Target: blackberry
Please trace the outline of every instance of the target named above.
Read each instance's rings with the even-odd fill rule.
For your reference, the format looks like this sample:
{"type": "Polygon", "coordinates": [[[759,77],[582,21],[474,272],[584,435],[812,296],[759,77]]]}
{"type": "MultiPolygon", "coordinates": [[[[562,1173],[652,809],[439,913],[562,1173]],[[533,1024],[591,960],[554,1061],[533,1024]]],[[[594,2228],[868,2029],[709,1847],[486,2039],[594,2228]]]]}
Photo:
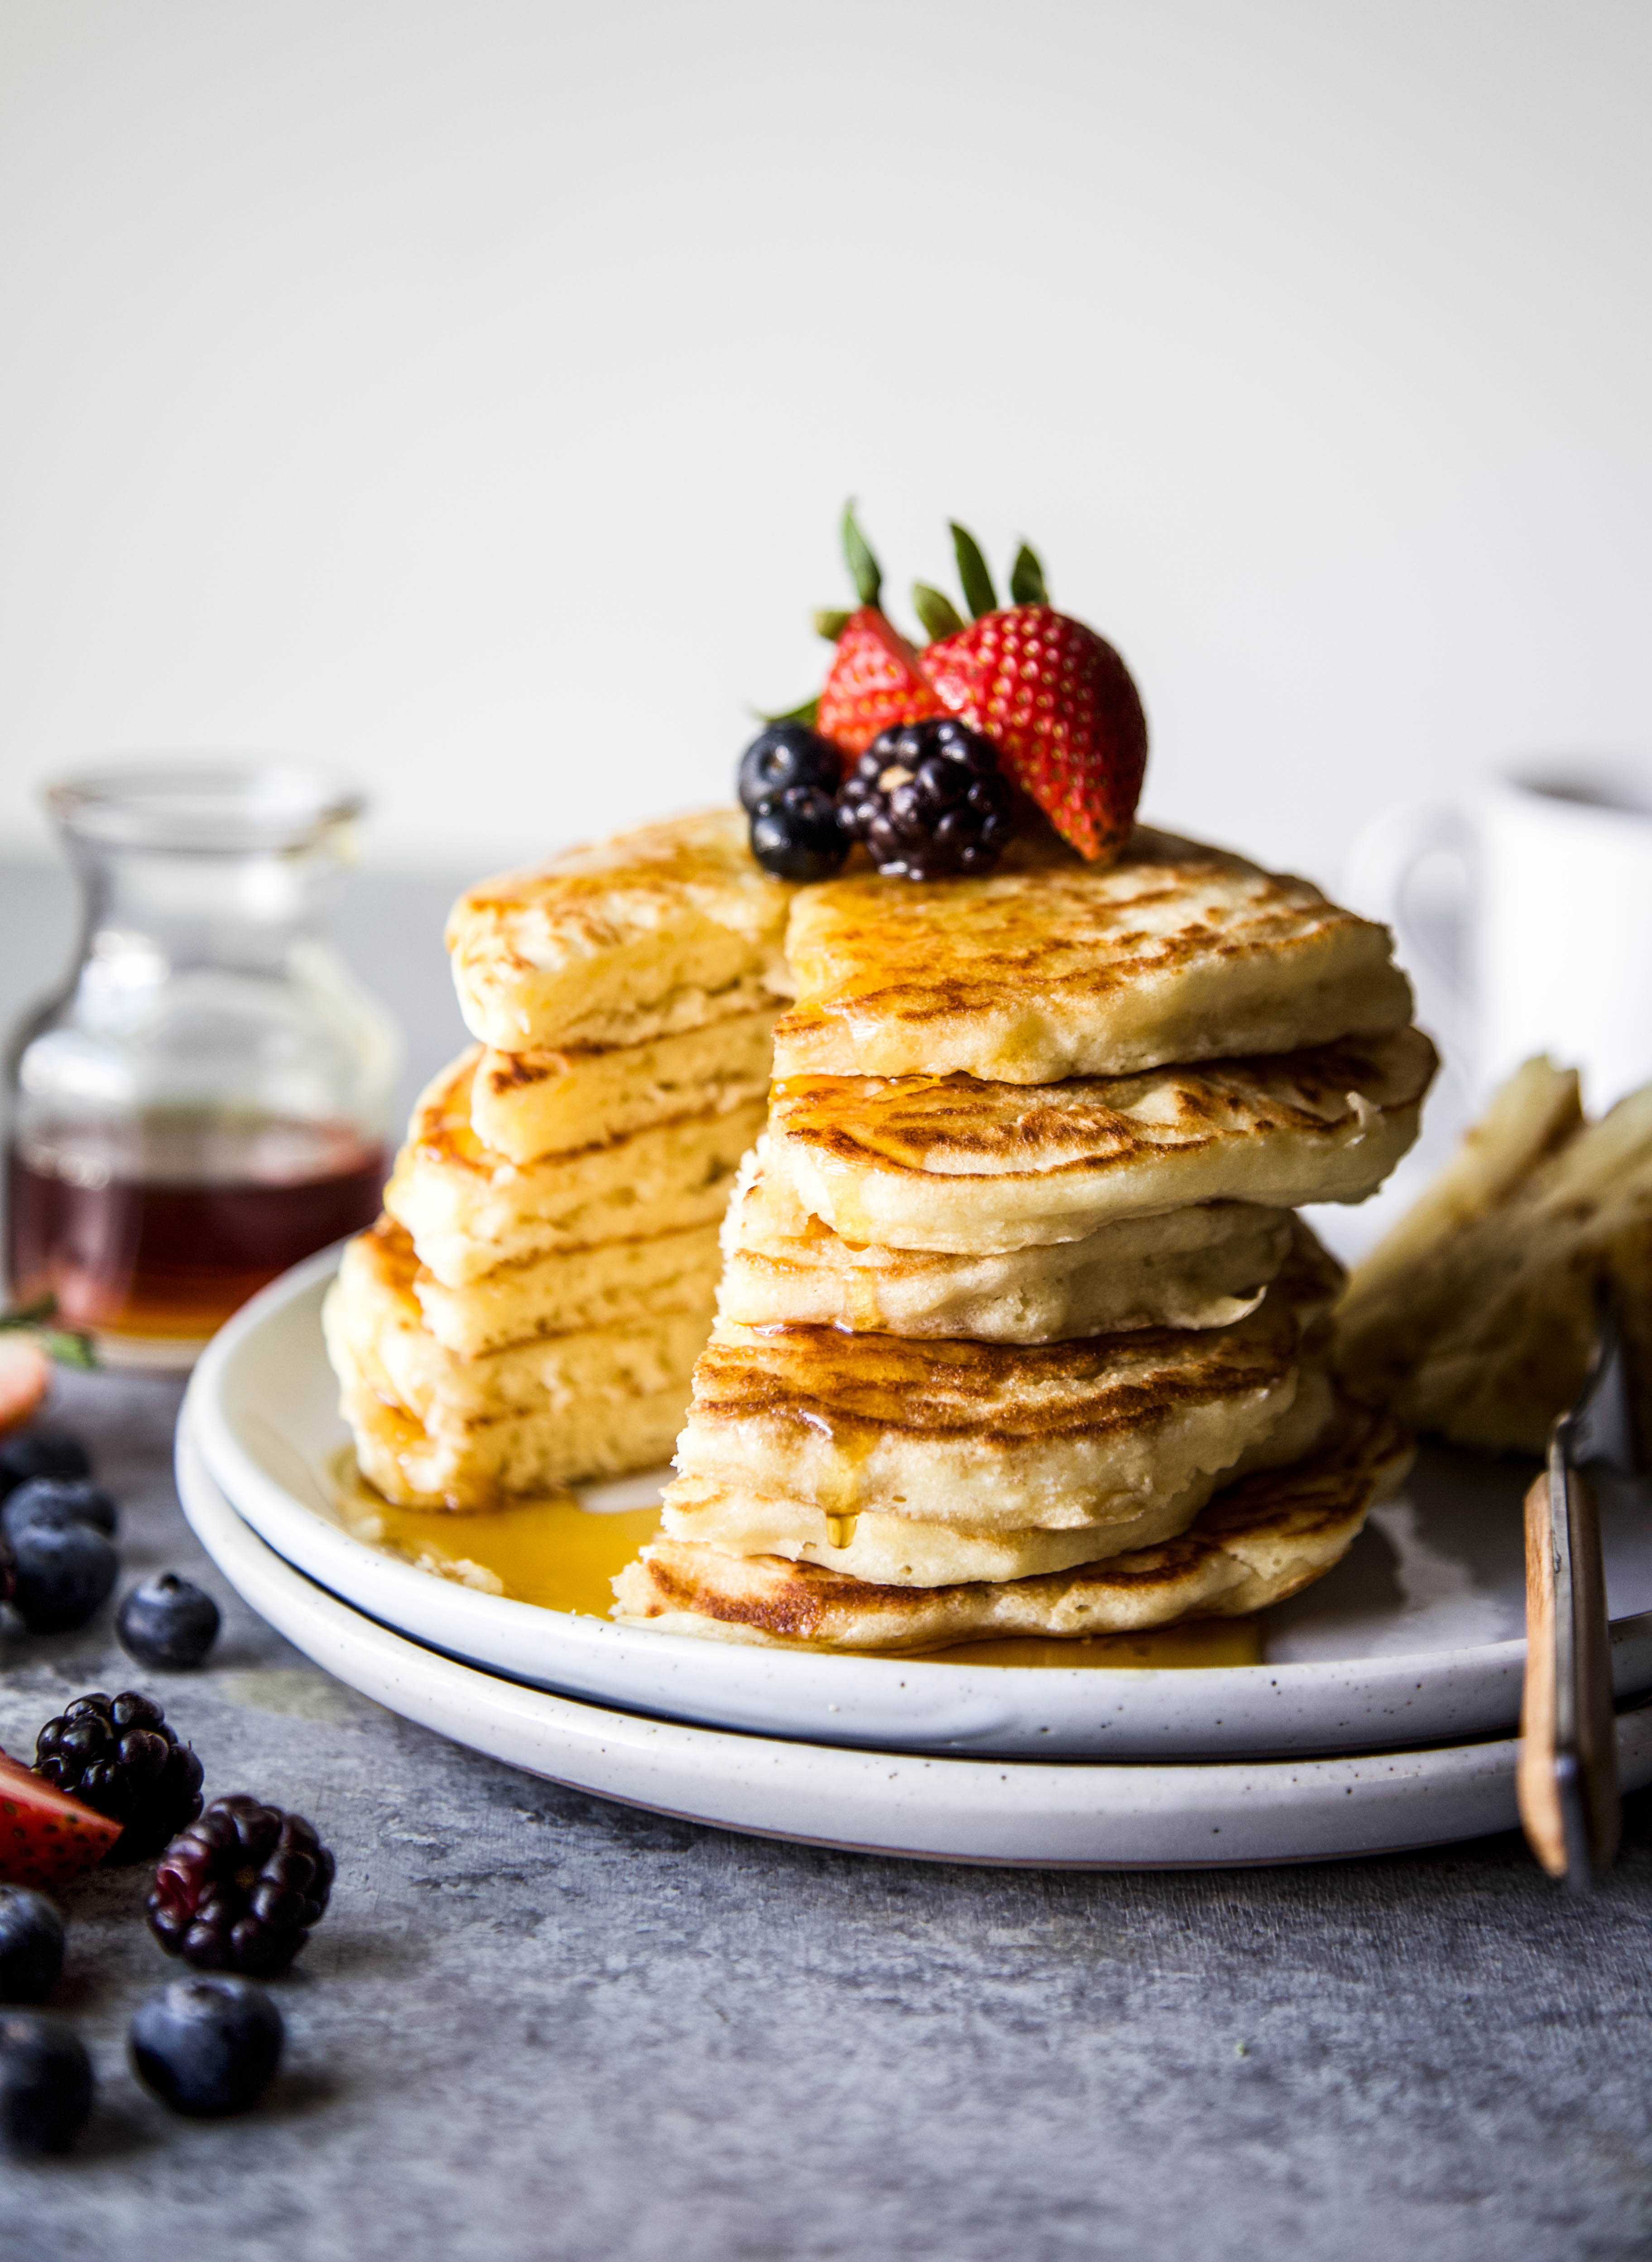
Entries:
{"type": "Polygon", "coordinates": [[[309,1821],[241,1794],[217,1799],[171,1843],[159,1864],[146,1907],[150,1926],[162,1947],[199,1969],[232,1970],[262,1977],[284,1973],[327,1907],[336,1868],[309,1821]]]}
{"type": "Polygon", "coordinates": [[[839,870],[848,854],[851,841],[840,825],[837,807],[829,793],[809,786],[794,786],[759,803],[751,818],[751,846],[755,860],[774,876],[798,882],[820,880],[839,870]]]}
{"type": "Polygon", "coordinates": [[[65,1927],[60,1911],[44,1894],[18,1885],[0,1884],[0,2003],[31,2004],[43,2000],[61,1976],[65,1953],[65,1927]]]}
{"type": "Polygon", "coordinates": [[[839,813],[844,830],[865,843],[879,872],[918,880],[988,871],[995,864],[1012,834],[1014,801],[990,742],[955,717],[945,717],[898,726],[881,733],[861,757],[840,790],[839,813]]]}
{"type": "Polygon", "coordinates": [[[0,1504],[0,1529],[11,1540],[29,1524],[50,1524],[61,1528],[71,1524],[88,1525],[112,1539],[119,1525],[115,1502],[99,1487],[83,1478],[35,1477],[19,1483],[0,1504]]]}
{"type": "Polygon", "coordinates": [[[40,1477],[86,1478],[91,1473],[90,1459],[80,1441],[66,1432],[33,1429],[18,1431],[0,1441],[0,1499],[30,1479],[40,1477]]]}
{"type": "Polygon", "coordinates": [[[13,1565],[12,1603],[32,1632],[70,1632],[84,1624],[111,1593],[119,1574],[119,1560],[111,1543],[100,1531],[83,1524],[29,1523],[10,1541],[13,1565]]]}
{"type": "Polygon", "coordinates": [[[809,787],[830,797],[836,795],[842,775],[842,761],[834,746],[814,731],[796,722],[771,724],[747,747],[740,761],[737,777],[738,797],[749,814],[755,815],[760,804],[795,787],[809,787]]]}
{"type": "Polygon", "coordinates": [[[116,1632],[121,1645],[137,1661],[154,1669],[169,1671],[189,1670],[200,1666],[217,1637],[221,1619],[218,1606],[209,1595],[173,1571],[155,1574],[132,1589],[122,1601],[117,1615],[116,1632]]]}
{"type": "Polygon", "coordinates": [[[155,1854],[201,1812],[202,1765],[190,1747],[179,1743],[159,1705],[130,1690],[112,1698],[99,1691],[77,1698],[39,1732],[34,1773],[124,1826],[105,1860],[111,1864],[131,1862],[155,1854]]]}
{"type": "Polygon", "coordinates": [[[95,2083],[89,2056],[77,2034],[61,2019],[34,2012],[0,2013],[0,2128],[13,2151],[32,2155],[68,2151],[90,2116],[95,2083]]]}
{"type": "Polygon", "coordinates": [[[280,2061],[284,2028],[279,2011],[263,1989],[242,1978],[221,1977],[177,1978],[140,2005],[130,2026],[130,2049],[133,2066],[141,2080],[173,2111],[191,2117],[217,2117],[249,2109],[268,2087],[280,2061]]]}

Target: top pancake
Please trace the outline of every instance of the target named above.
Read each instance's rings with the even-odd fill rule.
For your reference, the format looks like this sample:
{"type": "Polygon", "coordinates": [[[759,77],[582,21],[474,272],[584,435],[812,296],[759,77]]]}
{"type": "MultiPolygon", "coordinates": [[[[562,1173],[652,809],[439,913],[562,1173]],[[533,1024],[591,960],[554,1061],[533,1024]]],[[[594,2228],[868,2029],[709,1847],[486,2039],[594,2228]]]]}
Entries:
{"type": "Polygon", "coordinates": [[[460,897],[449,917],[446,936],[462,1012],[477,1040],[505,1054],[639,1043],[758,1008],[774,993],[788,993],[780,947],[792,889],[764,873],[749,854],[745,812],[729,807],[654,824],[564,854],[544,865],[482,882],[460,897]]]}
{"type": "Polygon", "coordinates": [[[1138,827],[1119,861],[1099,869],[1038,842],[1017,843],[994,875],[916,885],[903,879],[852,876],[802,890],[793,903],[786,944],[798,1002],[776,1025],[775,1075],[902,1076],[959,1072],[1014,1084],[1051,1083],[1075,1075],[1120,1074],[1168,1062],[1290,1051],[1345,1037],[1388,1033],[1410,1020],[1411,987],[1391,961],[1389,931],[1333,904],[1305,880],[1268,873],[1232,853],[1138,827]]]}

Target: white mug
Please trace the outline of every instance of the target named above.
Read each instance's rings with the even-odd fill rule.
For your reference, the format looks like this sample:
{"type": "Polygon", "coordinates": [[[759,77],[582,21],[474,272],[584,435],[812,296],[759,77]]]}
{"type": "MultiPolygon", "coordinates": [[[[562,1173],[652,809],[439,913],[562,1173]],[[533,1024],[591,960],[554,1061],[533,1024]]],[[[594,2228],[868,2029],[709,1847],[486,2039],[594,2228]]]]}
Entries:
{"type": "Polygon", "coordinates": [[[1593,1114],[1652,1079],[1652,792],[1644,782],[1599,774],[1553,770],[1504,778],[1457,803],[1409,803],[1388,812],[1364,833],[1351,858],[1346,890],[1355,907],[1395,926],[1400,959],[1416,974],[1426,1018],[1432,1019],[1470,1108],[1477,1111],[1498,1084],[1524,1060],[1541,1052],[1584,1071],[1585,1105],[1593,1114]],[[1432,922],[1421,899],[1432,892],[1436,904],[1432,922]]]}

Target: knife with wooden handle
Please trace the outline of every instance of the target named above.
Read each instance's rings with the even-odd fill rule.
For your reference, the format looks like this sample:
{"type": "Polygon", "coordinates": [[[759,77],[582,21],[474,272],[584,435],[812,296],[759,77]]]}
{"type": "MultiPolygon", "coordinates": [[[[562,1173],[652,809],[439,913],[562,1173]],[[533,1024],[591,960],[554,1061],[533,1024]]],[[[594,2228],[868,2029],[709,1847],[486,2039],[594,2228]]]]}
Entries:
{"type": "Polygon", "coordinates": [[[1598,1508],[1591,1469],[1634,1476],[1640,1465],[1621,1333],[1611,1312],[1604,1317],[1590,1372],[1576,1407],[1557,1420],[1551,1433],[1547,1469],[1532,1485],[1526,1500],[1526,1658],[1516,1794],[1527,1841],[1547,1872],[1582,1890],[1609,1866],[1616,1852],[1620,1826],[1609,1627],[1598,1508]]]}

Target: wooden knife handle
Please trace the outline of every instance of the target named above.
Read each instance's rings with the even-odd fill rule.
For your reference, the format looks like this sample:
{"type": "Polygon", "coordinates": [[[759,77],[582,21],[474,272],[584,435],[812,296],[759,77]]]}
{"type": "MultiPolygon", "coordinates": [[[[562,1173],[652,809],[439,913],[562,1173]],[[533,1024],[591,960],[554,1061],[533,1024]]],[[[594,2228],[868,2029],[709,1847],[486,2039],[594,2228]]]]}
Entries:
{"type": "Polygon", "coordinates": [[[1517,1770],[1517,1796],[1522,1823],[1533,1852],[1548,1874],[1585,1883],[1590,1869],[1606,1867],[1616,1850],[1620,1826],[1608,1627],[1598,1513],[1591,1487],[1576,1470],[1561,1476],[1545,1470],[1527,1492],[1525,1514],[1527,1646],[1517,1770]],[[1563,1483],[1571,1574],[1570,1643],[1557,1621],[1555,1485],[1563,1483]],[[1572,1660],[1572,1689],[1562,1693],[1557,1679],[1569,1646],[1572,1660]]]}

